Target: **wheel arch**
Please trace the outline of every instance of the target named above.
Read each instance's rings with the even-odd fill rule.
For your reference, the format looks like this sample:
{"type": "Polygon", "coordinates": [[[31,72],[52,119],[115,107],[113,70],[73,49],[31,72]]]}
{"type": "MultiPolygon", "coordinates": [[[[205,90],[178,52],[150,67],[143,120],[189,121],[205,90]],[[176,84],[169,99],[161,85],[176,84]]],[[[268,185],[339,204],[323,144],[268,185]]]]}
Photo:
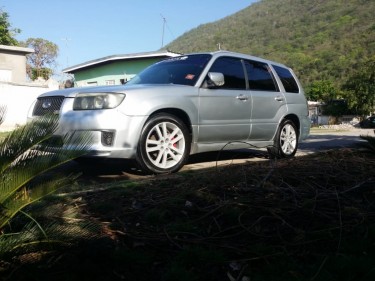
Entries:
{"type": "Polygon", "coordinates": [[[281,120],[280,125],[283,120],[289,120],[293,122],[297,129],[298,137],[300,136],[301,132],[300,133],[301,127],[300,121],[297,115],[293,114],[288,114],[290,115],[287,115],[281,120]]]}
{"type": "Polygon", "coordinates": [[[146,122],[154,116],[158,114],[167,113],[179,118],[186,126],[190,133],[191,135],[192,133],[192,124],[189,116],[184,110],[176,108],[165,108],[157,110],[150,115],[146,122]]]}
{"type": "Polygon", "coordinates": [[[168,173],[178,171],[186,162],[190,154],[191,142],[191,128],[189,116],[182,110],[174,108],[165,108],[156,111],[149,115],[142,130],[137,149],[136,161],[144,171],[155,174],[168,173]],[[181,144],[183,149],[176,146],[180,144],[172,143],[169,133],[165,130],[160,130],[159,133],[155,133],[155,127],[164,123],[165,122],[170,124],[164,126],[171,126],[174,131],[182,137],[177,137],[177,142],[181,144]],[[147,139],[152,139],[150,146],[151,150],[147,150],[147,139]],[[150,135],[153,130],[155,135],[150,135]],[[169,157],[173,154],[176,157],[169,157]],[[176,126],[180,130],[175,130],[176,126]],[[171,148],[173,145],[176,149],[171,148]],[[173,120],[170,122],[167,120],[173,120]]]}

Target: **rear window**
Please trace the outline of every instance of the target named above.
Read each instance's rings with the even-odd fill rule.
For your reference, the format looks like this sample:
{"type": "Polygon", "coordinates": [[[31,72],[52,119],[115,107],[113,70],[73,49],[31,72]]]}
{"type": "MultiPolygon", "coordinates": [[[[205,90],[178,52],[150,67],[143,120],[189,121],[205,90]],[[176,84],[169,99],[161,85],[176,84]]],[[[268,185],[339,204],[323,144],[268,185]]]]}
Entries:
{"type": "Polygon", "coordinates": [[[286,92],[295,93],[299,93],[299,90],[298,85],[292,74],[289,69],[282,67],[273,65],[273,67],[278,75],[283,85],[286,92]]]}

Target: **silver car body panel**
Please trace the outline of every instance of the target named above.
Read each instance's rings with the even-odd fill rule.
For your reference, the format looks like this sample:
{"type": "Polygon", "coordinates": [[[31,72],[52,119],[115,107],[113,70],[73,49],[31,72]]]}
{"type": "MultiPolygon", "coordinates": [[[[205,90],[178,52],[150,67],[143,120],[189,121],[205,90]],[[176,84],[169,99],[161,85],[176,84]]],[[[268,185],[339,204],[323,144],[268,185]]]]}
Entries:
{"type": "MultiPolygon", "coordinates": [[[[95,156],[115,158],[135,158],[139,139],[144,125],[150,116],[158,112],[177,110],[187,116],[192,136],[191,154],[222,149],[246,148],[251,145],[261,147],[272,145],[280,122],[288,115],[292,115],[299,120],[299,141],[305,139],[309,135],[310,123],[308,117],[307,106],[302,87],[294,75],[301,92],[297,93],[286,93],[280,79],[274,74],[277,83],[280,91],[276,92],[241,90],[209,89],[201,87],[213,63],[218,57],[226,56],[259,61],[272,65],[286,66],[255,57],[229,52],[211,52],[212,57],[194,86],[169,84],[159,85],[130,85],[76,88],[53,91],[43,94],[38,98],[43,98],[61,96],[65,97],[59,112],[60,120],[56,135],[62,135],[74,131],[91,132],[94,137],[94,143],[91,149],[91,155],[95,156]],[[93,110],[73,110],[74,99],[78,93],[104,93],[120,93],[125,94],[125,98],[119,106],[113,109],[93,110]],[[101,134],[104,131],[114,132],[114,145],[106,146],[101,143],[101,134]]],[[[31,113],[29,118],[34,118],[31,113]]]]}

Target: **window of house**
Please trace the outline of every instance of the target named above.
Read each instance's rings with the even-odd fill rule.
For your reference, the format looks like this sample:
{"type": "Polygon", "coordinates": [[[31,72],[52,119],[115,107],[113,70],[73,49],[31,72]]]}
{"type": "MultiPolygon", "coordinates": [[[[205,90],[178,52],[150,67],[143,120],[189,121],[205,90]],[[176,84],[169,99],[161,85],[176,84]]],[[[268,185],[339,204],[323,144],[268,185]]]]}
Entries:
{"type": "Polygon", "coordinates": [[[87,86],[97,86],[98,85],[97,81],[89,81],[88,83],[87,81],[87,86]]]}
{"type": "Polygon", "coordinates": [[[248,78],[248,81],[250,90],[263,91],[278,91],[278,89],[271,71],[266,63],[254,61],[245,61],[245,66],[248,78]]]}
{"type": "Polygon", "coordinates": [[[290,71],[289,69],[282,67],[273,65],[273,67],[278,75],[283,85],[286,92],[295,93],[299,93],[299,88],[297,83],[294,77],[290,71]]]}
{"type": "Polygon", "coordinates": [[[105,83],[105,85],[115,85],[115,80],[106,80],[105,83]]]}
{"type": "Polygon", "coordinates": [[[237,58],[223,57],[219,57],[214,63],[211,67],[210,72],[219,72],[224,75],[225,83],[220,89],[246,89],[246,82],[243,68],[241,60],[237,58]]]}

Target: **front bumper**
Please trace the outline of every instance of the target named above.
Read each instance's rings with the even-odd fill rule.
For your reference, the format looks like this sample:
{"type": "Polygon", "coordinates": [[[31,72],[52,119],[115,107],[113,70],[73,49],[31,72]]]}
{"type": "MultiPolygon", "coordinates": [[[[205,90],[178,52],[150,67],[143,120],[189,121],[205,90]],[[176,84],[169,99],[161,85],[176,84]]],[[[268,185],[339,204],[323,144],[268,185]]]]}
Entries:
{"type": "Polygon", "coordinates": [[[54,134],[55,139],[71,134],[89,134],[91,137],[91,145],[87,156],[94,157],[117,158],[134,158],[136,154],[139,139],[143,125],[147,119],[147,116],[129,116],[117,109],[97,110],[89,110],[75,111],[71,110],[73,99],[65,99],[64,103],[60,111],[59,122],[58,128],[54,134]]]}
{"type": "Polygon", "coordinates": [[[311,121],[309,117],[307,116],[303,116],[300,121],[300,140],[303,140],[308,138],[310,134],[311,121]]]}

